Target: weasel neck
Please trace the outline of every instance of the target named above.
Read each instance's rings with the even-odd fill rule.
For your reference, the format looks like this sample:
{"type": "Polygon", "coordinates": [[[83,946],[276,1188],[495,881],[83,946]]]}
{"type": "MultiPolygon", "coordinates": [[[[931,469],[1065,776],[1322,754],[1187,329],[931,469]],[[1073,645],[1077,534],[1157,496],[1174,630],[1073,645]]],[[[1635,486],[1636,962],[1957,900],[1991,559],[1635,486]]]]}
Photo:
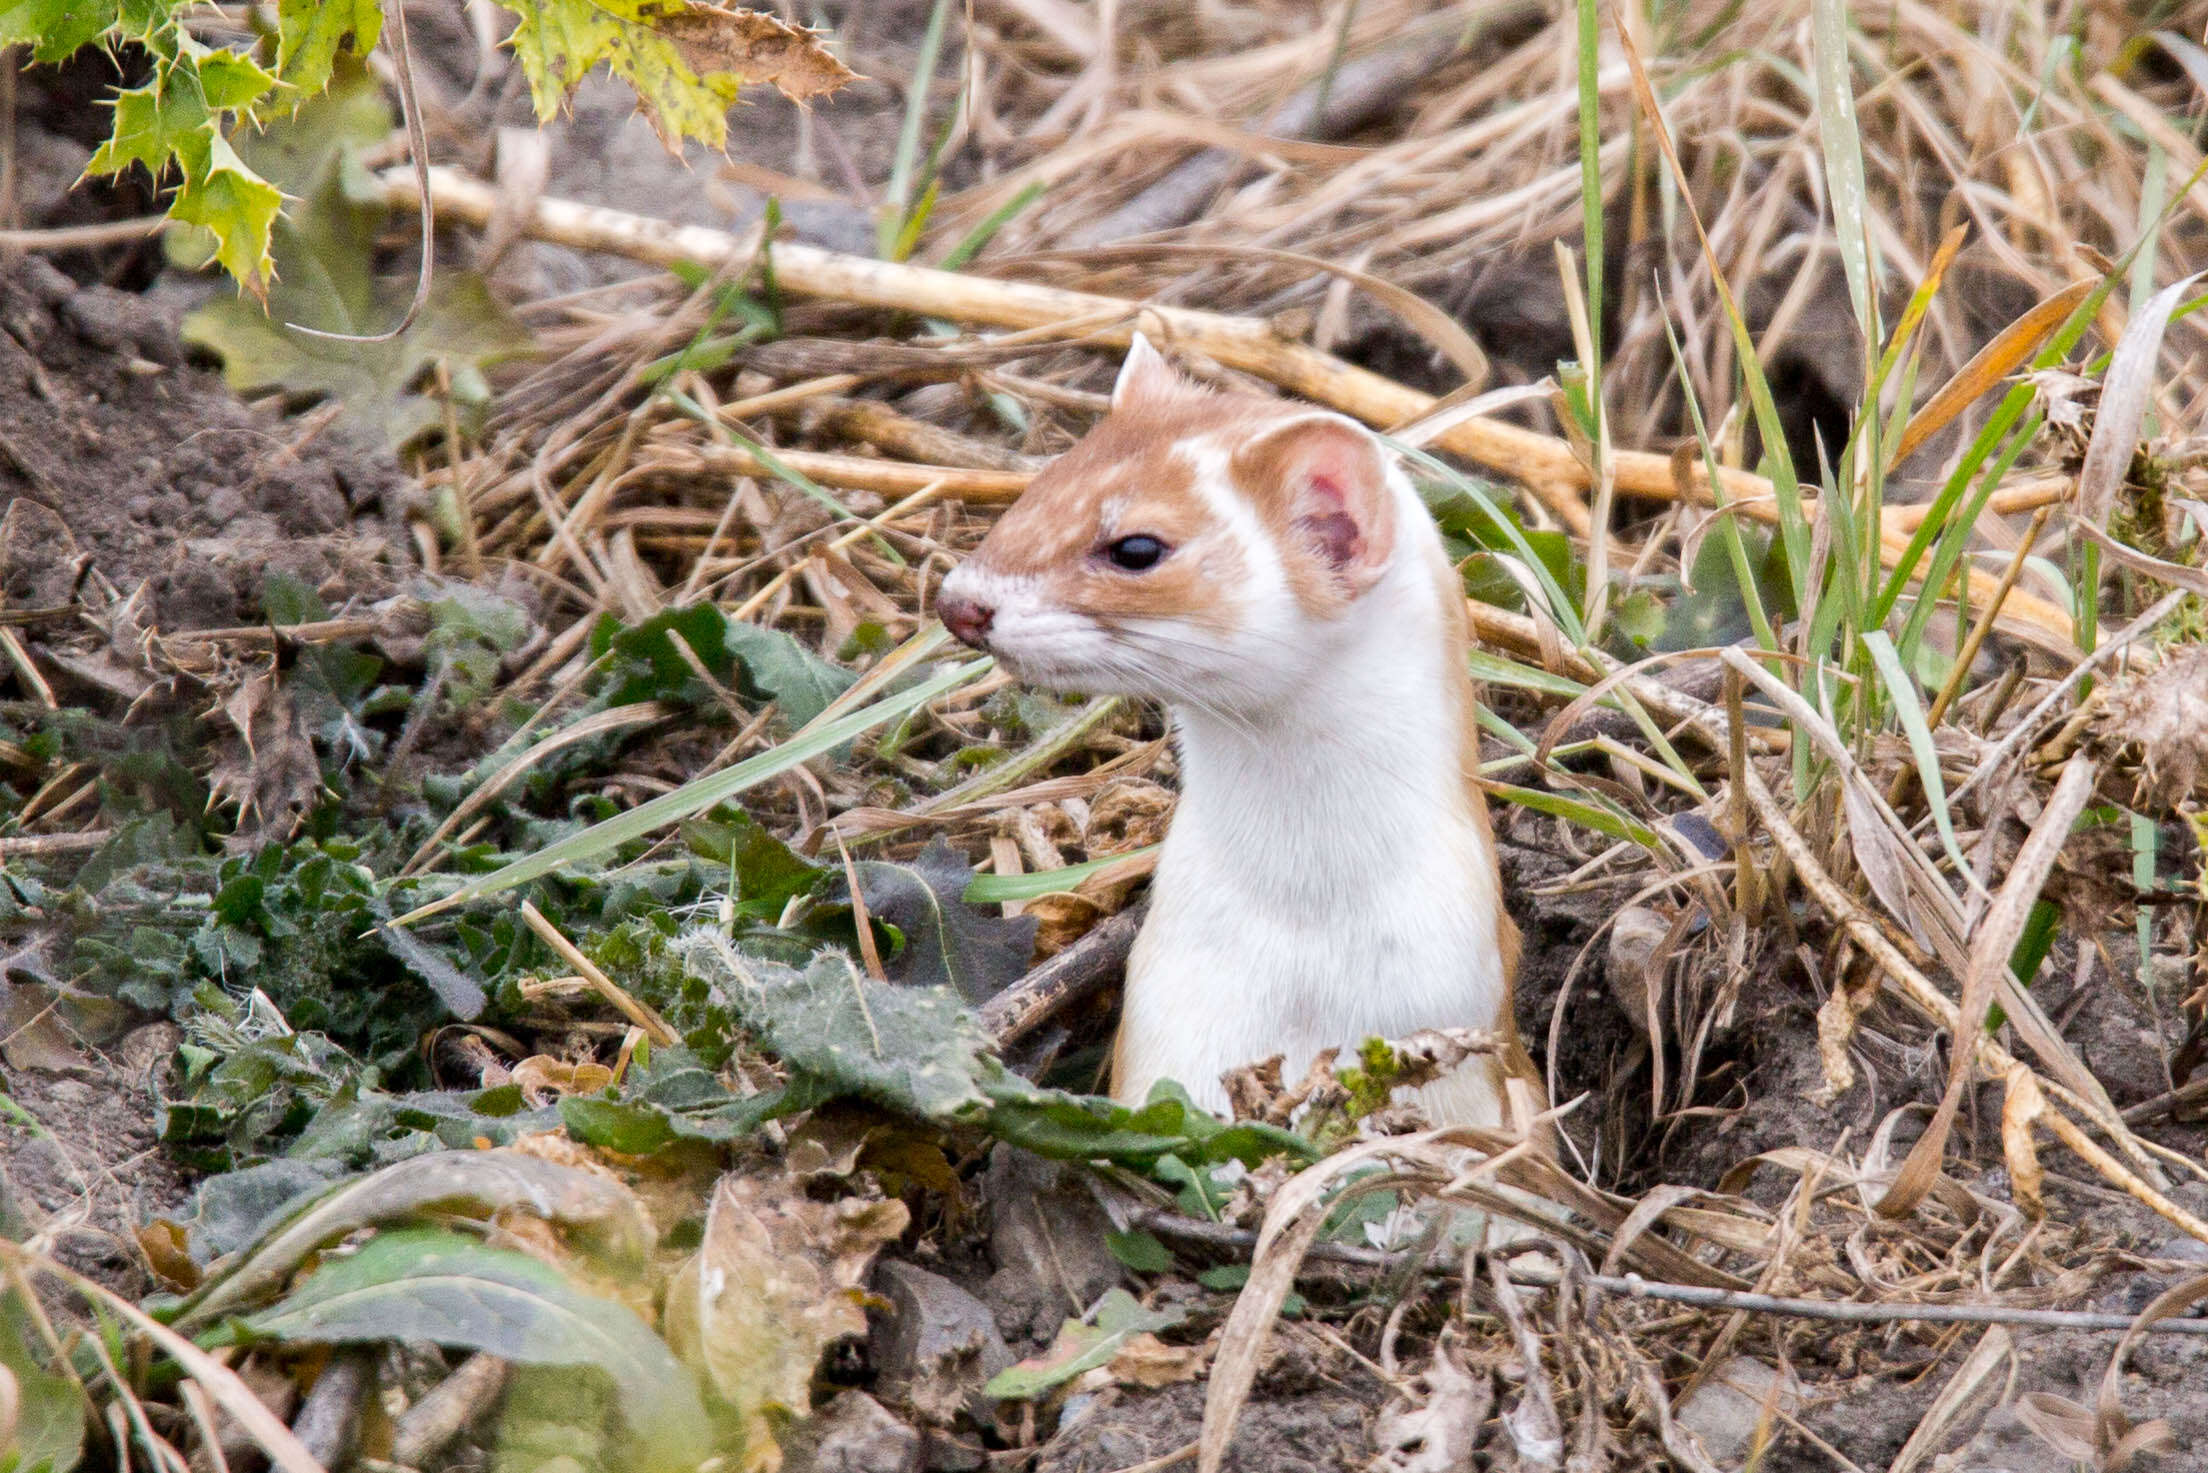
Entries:
{"type": "Polygon", "coordinates": [[[1401,875],[1405,864],[1428,861],[1457,866],[1484,858],[1488,846],[1463,775],[1473,711],[1456,625],[1444,616],[1437,582],[1408,559],[1350,612],[1324,630],[1325,657],[1294,699],[1262,710],[1219,711],[1182,703],[1173,708],[1182,772],[1182,795],[1167,846],[1165,882],[1175,869],[1212,868],[1205,881],[1276,894],[1285,903],[1300,904],[1316,889],[1338,898],[1401,875]]]}

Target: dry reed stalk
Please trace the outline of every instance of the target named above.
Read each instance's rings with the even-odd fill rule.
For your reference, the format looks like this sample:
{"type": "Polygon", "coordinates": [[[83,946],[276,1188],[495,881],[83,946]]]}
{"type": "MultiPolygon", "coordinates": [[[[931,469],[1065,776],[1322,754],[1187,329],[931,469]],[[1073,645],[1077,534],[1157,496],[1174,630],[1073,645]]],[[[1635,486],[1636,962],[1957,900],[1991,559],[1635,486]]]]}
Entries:
{"type": "MultiPolygon", "coordinates": [[[[1437,398],[1279,336],[1266,323],[1177,307],[1154,307],[1025,282],[997,281],[846,255],[786,242],[773,250],[777,278],[783,290],[856,304],[1017,328],[1047,327],[1071,319],[1119,315],[1122,326],[1097,328],[1088,339],[1099,346],[1125,347],[1140,320],[1166,340],[1376,425],[1402,424],[1431,412],[1437,398]]],[[[663,266],[687,262],[720,265],[753,250],[751,242],[706,227],[684,226],[557,198],[543,198],[519,225],[524,234],[584,249],[608,251],[663,266]]],[[[1523,482],[1570,524],[1585,527],[1588,472],[1568,442],[1498,421],[1474,418],[1458,422],[1435,437],[1434,445],[1523,482]]],[[[2035,596],[2012,592],[2004,604],[2007,629],[2051,649],[2071,649],[2074,638],[2067,612],[2035,596]]],[[[495,189],[451,169],[431,170],[434,208],[453,218],[486,225],[499,205],[495,189]]],[[[1620,492],[1668,501],[1680,495],[1670,457],[1621,449],[1612,456],[1620,492]]],[[[1756,520],[1776,522],[1777,510],[1769,482],[1744,471],[1721,471],[1728,501],[1756,520]]],[[[381,175],[385,198],[396,207],[421,207],[412,174],[381,175]]],[[[1973,601],[1989,601],[1997,579],[1976,567],[1967,571],[1973,601]]],[[[1883,540],[1882,555],[1891,566],[1902,539],[1883,540]]],[[[759,462],[745,459],[729,467],[757,475],[759,462]]]]}

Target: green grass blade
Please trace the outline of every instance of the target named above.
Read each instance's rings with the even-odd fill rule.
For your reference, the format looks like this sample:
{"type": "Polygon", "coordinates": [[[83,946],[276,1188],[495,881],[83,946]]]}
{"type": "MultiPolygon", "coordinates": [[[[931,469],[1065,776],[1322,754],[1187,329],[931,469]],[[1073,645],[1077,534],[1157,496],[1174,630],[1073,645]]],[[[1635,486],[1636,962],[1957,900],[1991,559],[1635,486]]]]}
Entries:
{"type": "Polygon", "coordinates": [[[1735,515],[1729,507],[1714,448],[1669,311],[1662,314],[1665,335],[1702,458],[1705,475],[1717,505],[1716,530],[1730,564],[1752,628],[1760,647],[1774,653],[1780,648],[1777,636],[1764,607],[1760,588],[1735,515]]]}
{"type": "Polygon", "coordinates": [[[1866,225],[1867,189],[1849,64],[1848,11],[1846,0],[1812,0],[1812,40],[1815,98],[1830,206],[1851,301],[1865,343],[1865,366],[1876,363],[1882,334],[1879,323],[1875,261],[1866,225]]]}
{"type": "Polygon", "coordinates": [[[1050,894],[1073,890],[1084,880],[1112,865],[1155,852],[1159,846],[1151,845],[1061,868],[1016,875],[976,875],[962,894],[967,903],[982,905],[1025,902],[1050,894]]]}
{"type": "Polygon", "coordinates": [[[1481,649],[1472,649],[1467,656],[1468,667],[1474,679],[1486,685],[1523,690],[1573,699],[1585,693],[1586,686],[1576,680],[1499,656],[1481,649]]]}
{"type": "Polygon", "coordinates": [[[1566,590],[1554,579],[1507,512],[1486,491],[1483,485],[1420,449],[1383,437],[1384,441],[1407,462],[1454,489],[1464,492],[1494,521],[1535,582],[1547,612],[1574,646],[1585,646],[1586,630],[1566,590]]]}
{"type": "Polygon", "coordinates": [[[1485,785],[1490,796],[1497,800],[1565,819],[1596,832],[1635,843],[1652,850],[1661,850],[1661,841],[1655,831],[1606,804],[1600,804],[1545,790],[1489,781],[1485,785]]]}
{"type": "Polygon", "coordinates": [[[1043,195],[1046,189],[1045,183],[1039,180],[1029,184],[1010,200],[988,216],[954,246],[938,263],[938,269],[950,271],[961,270],[973,260],[996,234],[1043,195]]]}
{"type": "Polygon", "coordinates": [[[775,748],[722,771],[694,781],[465,884],[447,896],[398,917],[394,924],[407,924],[458,904],[501,892],[550,874],[565,865],[591,860],[713,806],[830,751],[848,741],[978,677],[994,663],[985,659],[960,664],[925,682],[825,723],[818,722],[775,748]]]}
{"type": "Polygon", "coordinates": [[[930,94],[954,0],[936,0],[916,56],[904,114],[885,196],[885,208],[877,223],[879,255],[893,259],[895,248],[907,225],[921,161],[921,145],[930,94]]]}
{"type": "Polygon", "coordinates": [[[1928,807],[1943,846],[1959,878],[1968,883],[1973,872],[1956,839],[1951,822],[1935,742],[1919,700],[1916,685],[1889,636],[1881,629],[1868,630],[1862,637],[1909,744],[1928,807]]]}
{"type": "Polygon", "coordinates": [[[1599,13],[1596,0],[1577,0],[1578,141],[1581,170],[1584,244],[1583,249],[1591,355],[1587,367],[1591,393],[1599,400],[1602,348],[1601,331],[1604,303],[1604,223],[1600,158],[1599,13]]]}

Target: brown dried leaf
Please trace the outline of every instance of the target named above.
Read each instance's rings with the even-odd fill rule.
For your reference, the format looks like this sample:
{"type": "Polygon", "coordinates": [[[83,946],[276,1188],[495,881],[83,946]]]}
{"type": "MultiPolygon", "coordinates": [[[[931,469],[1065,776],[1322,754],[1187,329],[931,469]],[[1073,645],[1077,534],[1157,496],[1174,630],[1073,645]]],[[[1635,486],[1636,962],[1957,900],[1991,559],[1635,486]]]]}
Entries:
{"type": "Polygon", "coordinates": [[[2014,1408],[2016,1419],[2061,1456],[2089,1464],[2095,1456],[2092,1439],[2093,1413],[2075,1400],[2049,1392],[2031,1391],[2020,1397],[2014,1408]]]}
{"type": "Polygon", "coordinates": [[[2065,287],[2031,309],[1996,336],[1939,389],[1908,421],[1892,461],[1897,465],[2027,359],[2091,292],[2095,283],[2086,280],[2065,287]]]}
{"type": "Polygon", "coordinates": [[[2097,526],[2105,527],[2116,492],[2134,459],[2159,360],[2163,336],[2172,315],[2202,274],[2197,272],[2162,289],[2131,317],[2110,361],[2079,481],[2078,503],[2081,515],[2097,526]]]}
{"type": "Polygon", "coordinates": [[[1368,1473],[1448,1473],[1473,1466],[1472,1452],[1494,1403],[1493,1382],[1486,1376],[1474,1376],[1465,1366],[1446,1332],[1428,1368],[1401,1387],[1398,1400],[1380,1413],[1372,1431],[1379,1455],[1368,1465],[1368,1473]]]}
{"type": "Polygon", "coordinates": [[[831,1203],[809,1200],[801,1183],[786,1175],[755,1179],[732,1174],[721,1178],[708,1211],[703,1243],[669,1292],[667,1328],[670,1342],[704,1368],[720,1393],[744,1418],[752,1459],[774,1446],[769,1414],[806,1415],[814,1369],[829,1345],[866,1332],[864,1281],[880,1248],[903,1233],[910,1215],[901,1201],[848,1198],[831,1203]]]}
{"type": "Polygon", "coordinates": [[[199,1265],[191,1258],[188,1248],[188,1231],[181,1225],[164,1217],[134,1228],[134,1236],[152,1271],[175,1289],[187,1293],[198,1287],[202,1277],[199,1265]]]}
{"type": "Polygon", "coordinates": [[[2112,755],[2137,757],[2135,802],[2171,811],[2189,802],[2208,802],[2208,646],[2174,646],[2158,669],[2110,686],[2103,694],[2094,731],[2112,755]]]}
{"type": "Polygon", "coordinates": [[[685,61],[700,77],[723,72],[737,77],[745,84],[769,83],[793,102],[803,103],[857,80],[857,74],[823,46],[817,33],[762,12],[692,3],[654,23],[657,30],[675,44],[685,61]]]}
{"type": "Polygon", "coordinates": [[[2168,1423],[2158,1419],[2134,1426],[2123,1409],[2121,1394],[2125,1366],[2132,1347],[2149,1326],[2162,1319],[2180,1314],[2208,1298],[2208,1273],[2179,1283],[2160,1295],[2144,1309],[2113,1351],[2098,1393],[2094,1419],[2093,1438],[2098,1456],[2095,1466],[2105,1473],[2124,1473],[2140,1452],[2174,1450],[2168,1423]]]}
{"type": "Polygon", "coordinates": [[[2031,1071],[2018,1063],[2008,1071],[2001,1121],[2001,1135],[2005,1160],[2011,1179],[2012,1198],[2017,1206],[2034,1220],[2044,1217],[2043,1185],[2044,1175],[2032,1138],[2032,1127],[2046,1109],[2043,1093],[2031,1071]]]}
{"type": "Polygon", "coordinates": [[[211,802],[238,804],[239,822],[228,843],[232,849],[248,853],[268,842],[289,839],[319,800],[324,785],[309,731],[278,669],[274,665],[243,682],[220,708],[238,735],[238,745],[225,752],[211,774],[211,802]]]}
{"type": "Polygon", "coordinates": [[[520,1087],[524,1099],[532,1109],[541,1107],[557,1096],[595,1094],[614,1082],[613,1071],[605,1065],[593,1062],[576,1063],[536,1054],[516,1064],[510,1072],[511,1081],[520,1087]]]}
{"type": "Polygon", "coordinates": [[[1122,1384],[1154,1389],[1199,1379],[1204,1373],[1210,1360],[1210,1345],[1169,1346],[1149,1332],[1141,1332],[1129,1338],[1114,1355],[1107,1366],[1112,1379],[1122,1384]]]}

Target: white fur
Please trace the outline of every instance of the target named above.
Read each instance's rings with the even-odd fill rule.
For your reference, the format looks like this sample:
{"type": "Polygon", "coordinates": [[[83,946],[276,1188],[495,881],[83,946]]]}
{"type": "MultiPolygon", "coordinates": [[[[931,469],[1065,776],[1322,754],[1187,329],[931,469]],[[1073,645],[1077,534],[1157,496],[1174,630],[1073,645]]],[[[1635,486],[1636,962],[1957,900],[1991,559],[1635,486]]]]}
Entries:
{"type": "MultiPolygon", "coordinates": [[[[1398,527],[1394,556],[1372,589],[1336,620],[1312,620],[1281,590],[1252,614],[1252,627],[1271,631],[1262,680],[1245,677],[1231,699],[1172,700],[1183,790],[1154,879],[1152,909],[1130,960],[1115,1094],[1136,1103],[1163,1077],[1179,1081],[1201,1105],[1224,1107],[1223,1072],[1278,1052],[1291,1080],[1322,1050],[1436,1026],[1494,1027],[1504,998],[1492,857],[1463,792],[1459,717],[1445,681],[1451,649],[1440,599],[1438,535],[1406,480],[1390,470],[1398,527]]],[[[1479,1061],[1425,1093],[1432,1113],[1459,1123],[1496,1123],[1502,1112],[1479,1061]]]]}

